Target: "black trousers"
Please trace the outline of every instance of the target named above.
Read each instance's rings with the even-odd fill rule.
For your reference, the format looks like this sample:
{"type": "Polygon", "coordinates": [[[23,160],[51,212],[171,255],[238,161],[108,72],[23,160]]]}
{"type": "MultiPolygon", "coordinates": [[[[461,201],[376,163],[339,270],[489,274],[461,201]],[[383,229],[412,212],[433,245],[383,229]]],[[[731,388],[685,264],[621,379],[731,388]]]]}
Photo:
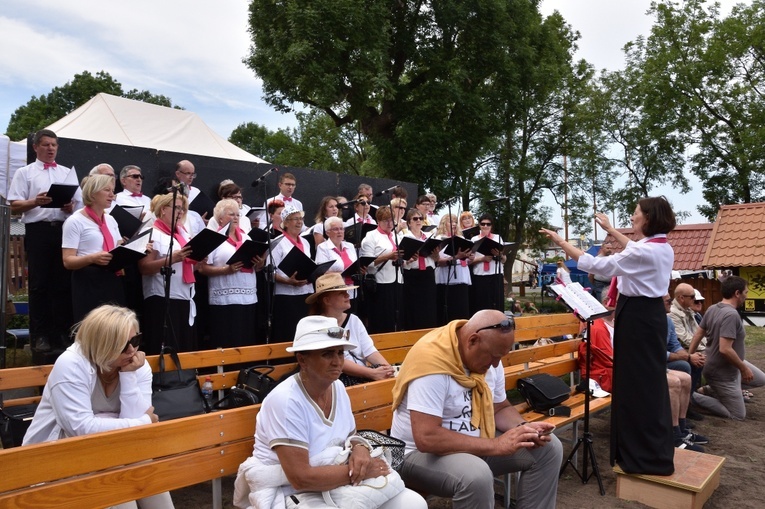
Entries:
{"type": "Polygon", "coordinates": [[[71,290],[71,272],[64,268],[62,260],[62,222],[39,222],[25,224],[26,233],[24,241],[28,264],[30,337],[34,341],[41,337],[47,337],[53,349],[63,346],[63,339],[67,337],[73,322],[71,290]]]}

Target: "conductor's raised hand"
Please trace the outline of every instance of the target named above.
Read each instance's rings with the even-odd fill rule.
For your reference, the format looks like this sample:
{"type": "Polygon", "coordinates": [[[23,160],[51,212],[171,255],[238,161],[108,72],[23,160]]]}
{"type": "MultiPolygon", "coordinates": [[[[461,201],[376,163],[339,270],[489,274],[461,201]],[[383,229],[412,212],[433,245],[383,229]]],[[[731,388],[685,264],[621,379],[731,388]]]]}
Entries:
{"type": "Polygon", "coordinates": [[[552,230],[542,228],[538,231],[550,239],[554,243],[558,245],[564,242],[564,239],[556,232],[552,230]]]}
{"type": "Polygon", "coordinates": [[[601,212],[595,213],[595,221],[601,228],[607,232],[610,232],[613,228],[609,220],[607,215],[601,212]]]}

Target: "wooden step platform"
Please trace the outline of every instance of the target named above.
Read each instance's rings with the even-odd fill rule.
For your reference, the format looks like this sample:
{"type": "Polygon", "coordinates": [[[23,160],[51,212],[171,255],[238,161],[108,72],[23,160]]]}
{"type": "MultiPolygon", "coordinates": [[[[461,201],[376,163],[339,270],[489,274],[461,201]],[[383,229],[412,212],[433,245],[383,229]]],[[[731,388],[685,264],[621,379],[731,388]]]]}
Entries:
{"type": "Polygon", "coordinates": [[[613,469],[617,476],[616,496],[621,499],[636,501],[657,509],[700,509],[719,485],[721,468],[725,461],[724,457],[680,449],[675,449],[674,463],[676,471],[670,476],[625,474],[618,465],[613,469]]]}

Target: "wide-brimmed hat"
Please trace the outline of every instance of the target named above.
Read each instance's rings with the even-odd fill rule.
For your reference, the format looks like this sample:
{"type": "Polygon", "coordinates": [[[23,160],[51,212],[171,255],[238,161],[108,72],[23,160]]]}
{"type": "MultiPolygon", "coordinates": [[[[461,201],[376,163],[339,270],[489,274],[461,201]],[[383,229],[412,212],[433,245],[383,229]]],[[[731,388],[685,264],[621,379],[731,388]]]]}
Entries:
{"type": "Polygon", "coordinates": [[[308,304],[312,304],[323,293],[334,291],[345,291],[358,288],[358,286],[347,285],[340,273],[334,272],[332,273],[327,273],[319,277],[314,284],[315,288],[315,292],[307,297],[305,302],[308,304]]]}
{"type": "Polygon", "coordinates": [[[298,322],[294,340],[292,346],[285,348],[287,352],[297,352],[319,350],[336,347],[342,347],[346,350],[356,349],[356,346],[348,340],[348,331],[339,326],[335,318],[318,315],[305,317],[298,322]]]}
{"type": "Polygon", "coordinates": [[[290,215],[298,213],[302,219],[304,216],[304,211],[297,209],[294,205],[290,205],[284,207],[280,214],[282,222],[284,222],[290,215]]]}
{"type": "Polygon", "coordinates": [[[698,289],[694,289],[694,300],[697,301],[701,301],[705,300],[705,299],[698,289]]]}

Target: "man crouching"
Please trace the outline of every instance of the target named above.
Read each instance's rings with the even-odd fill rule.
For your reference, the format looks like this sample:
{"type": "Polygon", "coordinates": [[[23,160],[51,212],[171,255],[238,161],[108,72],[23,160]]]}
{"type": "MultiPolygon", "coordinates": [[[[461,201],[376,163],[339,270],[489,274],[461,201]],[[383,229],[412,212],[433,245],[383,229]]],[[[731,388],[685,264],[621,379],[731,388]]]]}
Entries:
{"type": "Polygon", "coordinates": [[[493,476],[521,471],[516,508],[555,508],[559,473],[562,460],[562,443],[551,433],[553,426],[545,422],[526,423],[518,412],[507,400],[504,373],[501,360],[514,347],[514,320],[495,310],[481,310],[469,320],[456,320],[427,334],[416,343],[408,354],[393,389],[394,413],[391,434],[406,442],[406,455],[399,471],[407,486],[418,491],[453,499],[453,509],[494,508],[493,476]]]}

